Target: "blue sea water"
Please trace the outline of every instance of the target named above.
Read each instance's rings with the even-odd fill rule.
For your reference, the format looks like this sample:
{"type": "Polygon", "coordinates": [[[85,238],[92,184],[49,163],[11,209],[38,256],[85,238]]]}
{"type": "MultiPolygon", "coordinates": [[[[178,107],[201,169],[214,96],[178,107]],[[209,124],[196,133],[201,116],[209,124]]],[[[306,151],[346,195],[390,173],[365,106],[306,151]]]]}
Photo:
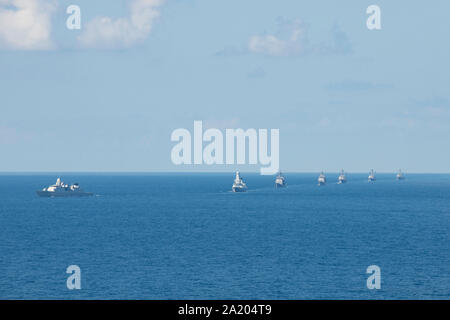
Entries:
{"type": "Polygon", "coordinates": [[[89,198],[38,198],[34,191],[54,183],[56,175],[0,175],[0,298],[7,299],[304,299],[450,299],[450,175],[409,174],[405,181],[396,181],[394,174],[378,174],[376,183],[367,183],[367,174],[348,174],[348,184],[336,185],[337,174],[329,174],[327,186],[317,187],[315,174],[286,174],[288,185],[287,189],[274,189],[273,177],[243,174],[249,188],[247,193],[236,194],[229,192],[235,174],[68,174],[61,176],[65,182],[78,182],[85,190],[95,192],[96,196],[89,198]],[[74,264],[81,268],[82,290],[68,290],[66,286],[66,267],[74,264]],[[366,268],[377,264],[381,269],[381,290],[368,290],[366,268]]]}

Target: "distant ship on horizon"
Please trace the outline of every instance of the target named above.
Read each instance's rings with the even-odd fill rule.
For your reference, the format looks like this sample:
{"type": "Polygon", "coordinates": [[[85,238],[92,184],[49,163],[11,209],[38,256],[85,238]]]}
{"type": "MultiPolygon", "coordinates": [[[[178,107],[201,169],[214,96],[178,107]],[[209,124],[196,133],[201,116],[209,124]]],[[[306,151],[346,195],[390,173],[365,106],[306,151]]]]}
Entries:
{"type": "Polygon", "coordinates": [[[325,185],[326,183],[326,177],[323,171],[322,171],[318,178],[318,185],[321,186],[325,185]]]}
{"type": "Polygon", "coordinates": [[[373,182],[376,181],[375,173],[373,169],[372,169],[369,174],[368,179],[369,182],[373,182]]]}
{"type": "Polygon", "coordinates": [[[93,193],[83,191],[80,187],[78,183],[74,183],[73,185],[68,186],[70,185],[63,183],[59,177],[55,184],[36,192],[38,196],[43,197],[76,197],[93,196],[93,193]]]}
{"type": "Polygon", "coordinates": [[[399,169],[397,174],[396,177],[397,180],[404,180],[405,178],[405,177],[402,171],[400,170],[402,169],[399,169]]]}
{"type": "Polygon", "coordinates": [[[338,178],[338,184],[342,184],[347,182],[347,178],[346,177],[343,169],[342,168],[341,173],[338,178]]]}
{"type": "Polygon", "coordinates": [[[287,186],[285,177],[282,175],[281,171],[280,171],[277,176],[275,180],[275,185],[277,188],[280,187],[285,187],[287,186]]]}
{"type": "Polygon", "coordinates": [[[236,175],[232,188],[232,192],[245,192],[247,191],[247,187],[246,185],[240,176],[240,175],[239,171],[236,171],[236,175]]]}

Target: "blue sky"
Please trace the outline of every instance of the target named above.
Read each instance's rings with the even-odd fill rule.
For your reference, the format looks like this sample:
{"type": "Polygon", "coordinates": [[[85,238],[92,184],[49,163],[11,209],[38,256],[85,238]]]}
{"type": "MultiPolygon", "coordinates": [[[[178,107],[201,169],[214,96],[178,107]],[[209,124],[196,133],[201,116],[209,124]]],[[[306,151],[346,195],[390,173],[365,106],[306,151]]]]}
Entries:
{"type": "Polygon", "coordinates": [[[172,165],[170,133],[177,128],[193,129],[193,120],[202,120],[206,126],[220,128],[280,128],[280,167],[285,171],[337,171],[344,167],[347,171],[365,172],[372,168],[380,172],[402,168],[407,172],[450,172],[450,149],[448,143],[450,128],[449,64],[450,44],[447,40],[450,25],[448,1],[434,1],[432,5],[419,1],[274,1],[126,0],[116,1],[96,0],[46,1],[0,0],[0,143],[0,171],[219,171],[233,170],[258,171],[260,166],[179,167],[172,165]],[[79,4],[82,14],[82,30],[68,30],[66,8],[71,4],[79,4]],[[366,8],[373,3],[381,7],[381,30],[368,30],[366,8]],[[29,13],[31,30],[16,28],[10,10],[17,11],[16,4],[29,13]],[[139,21],[134,29],[130,27],[130,21],[139,21]]]}

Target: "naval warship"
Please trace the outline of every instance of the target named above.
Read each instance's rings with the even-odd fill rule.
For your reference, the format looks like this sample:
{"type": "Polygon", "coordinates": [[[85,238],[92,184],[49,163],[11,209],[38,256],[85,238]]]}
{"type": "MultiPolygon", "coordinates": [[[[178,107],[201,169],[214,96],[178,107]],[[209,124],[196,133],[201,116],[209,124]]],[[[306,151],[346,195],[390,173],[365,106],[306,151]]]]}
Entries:
{"type": "Polygon", "coordinates": [[[36,192],[38,196],[43,197],[76,197],[93,196],[93,193],[86,192],[81,189],[77,183],[70,185],[63,183],[59,177],[55,184],[36,192]]]}
{"type": "Polygon", "coordinates": [[[372,169],[369,174],[368,179],[369,182],[373,182],[376,181],[375,173],[373,169],[372,169]]]}
{"type": "Polygon", "coordinates": [[[235,192],[244,192],[248,189],[247,188],[246,184],[245,184],[240,176],[239,170],[238,172],[237,170],[236,175],[232,188],[232,191],[235,192]]]}
{"type": "Polygon", "coordinates": [[[325,185],[326,183],[326,177],[323,171],[322,171],[318,178],[318,185],[321,186],[325,185]]]}
{"type": "Polygon", "coordinates": [[[338,184],[342,184],[347,182],[347,178],[346,178],[344,170],[342,168],[341,173],[338,178],[338,184]]]}
{"type": "Polygon", "coordinates": [[[283,176],[281,172],[279,172],[275,180],[275,185],[277,188],[280,187],[285,187],[287,186],[285,177],[283,176]]]}
{"type": "Polygon", "coordinates": [[[401,170],[400,168],[396,176],[397,181],[398,180],[404,180],[405,178],[405,177],[402,171],[401,170]]]}

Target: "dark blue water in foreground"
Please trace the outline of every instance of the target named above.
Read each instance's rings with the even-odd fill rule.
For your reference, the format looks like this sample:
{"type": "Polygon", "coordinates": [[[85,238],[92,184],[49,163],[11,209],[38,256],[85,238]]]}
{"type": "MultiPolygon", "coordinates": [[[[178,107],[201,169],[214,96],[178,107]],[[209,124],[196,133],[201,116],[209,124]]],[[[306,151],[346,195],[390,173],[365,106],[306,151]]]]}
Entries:
{"type": "Polygon", "coordinates": [[[85,190],[95,192],[98,197],[73,199],[39,198],[33,192],[55,182],[56,175],[0,175],[0,298],[117,299],[366,299],[450,299],[450,175],[408,175],[405,181],[395,181],[395,175],[378,175],[376,183],[371,184],[366,181],[367,175],[349,174],[347,185],[336,185],[337,175],[327,175],[330,183],[323,188],[316,185],[317,174],[287,174],[288,189],[274,190],[273,177],[243,174],[250,190],[245,195],[228,192],[235,175],[231,174],[107,175],[62,175],[65,182],[78,182],[85,190]],[[82,273],[82,289],[69,291],[66,287],[66,267],[73,264],[79,265],[82,273]],[[374,264],[381,267],[382,290],[368,290],[366,286],[366,267],[374,264]]]}

